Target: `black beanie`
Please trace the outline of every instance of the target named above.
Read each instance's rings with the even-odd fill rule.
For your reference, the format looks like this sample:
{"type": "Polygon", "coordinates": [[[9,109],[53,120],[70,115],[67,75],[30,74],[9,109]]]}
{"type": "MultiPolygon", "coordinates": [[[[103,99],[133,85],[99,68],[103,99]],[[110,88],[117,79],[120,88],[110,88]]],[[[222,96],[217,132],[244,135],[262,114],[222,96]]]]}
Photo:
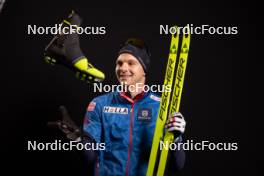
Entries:
{"type": "Polygon", "coordinates": [[[149,68],[150,62],[150,54],[148,48],[143,40],[139,39],[131,38],[130,40],[129,38],[121,48],[118,53],[119,55],[123,53],[128,53],[134,56],[139,62],[142,66],[144,70],[145,73],[147,73],[149,68]]]}

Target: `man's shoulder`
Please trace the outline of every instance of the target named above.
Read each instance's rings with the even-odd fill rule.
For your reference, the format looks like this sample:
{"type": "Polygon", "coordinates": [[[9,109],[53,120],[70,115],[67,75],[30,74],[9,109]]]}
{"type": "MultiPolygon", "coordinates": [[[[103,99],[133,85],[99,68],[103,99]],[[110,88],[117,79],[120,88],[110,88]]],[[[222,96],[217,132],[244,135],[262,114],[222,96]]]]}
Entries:
{"type": "Polygon", "coordinates": [[[153,101],[159,103],[161,99],[160,96],[154,93],[149,93],[149,98],[153,101]]]}
{"type": "Polygon", "coordinates": [[[106,93],[98,96],[93,99],[92,101],[95,102],[99,102],[97,103],[111,101],[115,95],[115,92],[109,92],[111,93],[106,93]]]}
{"type": "Polygon", "coordinates": [[[114,92],[110,92],[112,93],[106,93],[98,96],[92,99],[92,102],[91,100],[87,108],[87,111],[92,111],[96,108],[95,107],[98,109],[99,107],[99,109],[109,104],[111,104],[112,100],[113,102],[114,96],[116,96],[114,92]]]}

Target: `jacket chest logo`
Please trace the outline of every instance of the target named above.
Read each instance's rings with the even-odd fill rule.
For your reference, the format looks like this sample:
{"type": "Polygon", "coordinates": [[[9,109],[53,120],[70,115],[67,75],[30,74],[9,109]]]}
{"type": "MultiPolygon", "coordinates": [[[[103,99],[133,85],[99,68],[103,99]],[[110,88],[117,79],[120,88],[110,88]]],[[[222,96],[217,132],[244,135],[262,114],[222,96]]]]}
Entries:
{"type": "Polygon", "coordinates": [[[128,114],[128,108],[117,107],[105,106],[104,105],[103,112],[105,113],[109,113],[124,114],[128,114]]]}
{"type": "Polygon", "coordinates": [[[137,119],[140,121],[151,121],[152,115],[152,113],[151,109],[147,108],[143,108],[139,109],[137,116],[137,119]]]}

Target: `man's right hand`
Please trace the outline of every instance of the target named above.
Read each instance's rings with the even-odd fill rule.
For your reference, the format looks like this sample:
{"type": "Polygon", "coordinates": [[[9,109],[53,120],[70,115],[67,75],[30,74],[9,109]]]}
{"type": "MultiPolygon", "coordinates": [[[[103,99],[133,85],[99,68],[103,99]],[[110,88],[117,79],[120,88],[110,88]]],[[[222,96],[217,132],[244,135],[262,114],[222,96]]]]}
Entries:
{"type": "Polygon", "coordinates": [[[53,127],[58,128],[64,133],[69,140],[80,141],[81,141],[81,131],[80,129],[75,123],[72,119],[67,110],[65,106],[60,106],[59,109],[61,112],[62,116],[62,120],[55,121],[49,122],[46,124],[50,127],[53,127]]]}

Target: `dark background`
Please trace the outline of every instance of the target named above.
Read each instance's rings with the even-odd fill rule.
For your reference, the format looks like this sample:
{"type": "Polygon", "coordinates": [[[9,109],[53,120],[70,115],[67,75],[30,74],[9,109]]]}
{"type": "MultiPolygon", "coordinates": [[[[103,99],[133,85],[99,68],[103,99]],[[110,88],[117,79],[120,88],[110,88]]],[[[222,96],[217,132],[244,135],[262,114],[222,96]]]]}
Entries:
{"type": "Polygon", "coordinates": [[[45,45],[51,40],[52,35],[27,35],[27,25],[52,26],[57,23],[73,8],[83,17],[83,26],[106,26],[106,35],[81,35],[81,42],[82,49],[92,63],[105,72],[106,76],[106,84],[116,83],[114,71],[115,61],[120,44],[130,37],[139,37],[145,39],[151,49],[152,57],[152,67],[148,81],[153,84],[162,84],[170,40],[170,35],[159,35],[159,25],[163,24],[183,26],[189,23],[195,26],[206,24],[213,26],[237,26],[239,33],[235,35],[193,35],[192,39],[181,107],[181,111],[185,116],[187,123],[185,138],[197,141],[208,140],[212,142],[238,142],[238,151],[187,151],[187,158],[185,167],[182,172],[176,175],[201,175],[205,176],[218,175],[257,175],[257,166],[254,131],[250,123],[247,106],[248,88],[249,84],[242,83],[249,80],[248,71],[243,66],[250,65],[250,60],[254,55],[253,48],[256,41],[256,25],[249,4],[242,4],[238,2],[227,2],[221,1],[209,3],[196,1],[192,3],[174,2],[145,3],[132,1],[127,3],[121,1],[114,4],[102,2],[91,2],[55,1],[48,0],[44,1],[7,1],[0,16],[1,24],[1,50],[0,54],[1,62],[1,138],[1,144],[4,167],[10,175],[14,173],[33,175],[43,174],[54,175],[90,175],[84,166],[80,153],[72,151],[27,151],[27,140],[35,140],[42,142],[52,142],[63,137],[58,131],[46,127],[47,121],[61,119],[58,109],[58,105],[65,105],[78,125],[81,125],[87,105],[92,98],[98,95],[93,93],[91,86],[76,79],[71,71],[59,66],[53,67],[45,63],[42,58],[45,45]]]}

